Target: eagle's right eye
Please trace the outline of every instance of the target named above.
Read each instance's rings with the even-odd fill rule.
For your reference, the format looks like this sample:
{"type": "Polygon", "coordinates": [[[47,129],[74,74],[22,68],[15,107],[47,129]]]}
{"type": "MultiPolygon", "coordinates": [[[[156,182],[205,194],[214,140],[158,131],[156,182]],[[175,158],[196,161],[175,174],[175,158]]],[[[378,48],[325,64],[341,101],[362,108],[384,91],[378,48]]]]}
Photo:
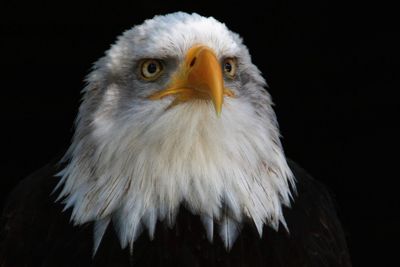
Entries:
{"type": "Polygon", "coordinates": [[[153,59],[145,59],[147,60],[143,60],[141,64],[141,76],[146,80],[150,80],[150,81],[154,80],[158,78],[162,72],[163,69],[162,64],[159,60],[153,59]]]}

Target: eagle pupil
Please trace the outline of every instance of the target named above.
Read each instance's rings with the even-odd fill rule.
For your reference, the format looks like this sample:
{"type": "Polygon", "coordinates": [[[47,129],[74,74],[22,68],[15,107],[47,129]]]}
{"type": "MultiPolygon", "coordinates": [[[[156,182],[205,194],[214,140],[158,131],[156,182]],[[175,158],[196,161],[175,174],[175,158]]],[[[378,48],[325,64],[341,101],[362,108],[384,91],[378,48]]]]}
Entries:
{"type": "Polygon", "coordinates": [[[226,72],[230,73],[232,70],[232,65],[228,62],[226,62],[224,67],[226,72]]]}
{"type": "Polygon", "coordinates": [[[150,63],[147,68],[147,71],[151,74],[153,74],[157,71],[158,67],[157,69],[157,64],[155,63],[150,63]]]}

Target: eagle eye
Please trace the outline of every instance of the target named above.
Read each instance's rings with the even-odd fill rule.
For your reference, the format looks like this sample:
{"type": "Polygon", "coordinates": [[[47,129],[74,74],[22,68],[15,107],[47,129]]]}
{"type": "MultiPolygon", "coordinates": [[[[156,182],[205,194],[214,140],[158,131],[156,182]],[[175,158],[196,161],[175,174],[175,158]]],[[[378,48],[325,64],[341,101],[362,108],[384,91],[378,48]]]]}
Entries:
{"type": "Polygon", "coordinates": [[[234,78],[236,73],[237,66],[236,64],[236,60],[233,58],[228,58],[224,60],[222,65],[224,73],[225,74],[229,77],[232,78],[234,78]]]}
{"type": "Polygon", "coordinates": [[[153,59],[145,59],[147,60],[143,60],[141,64],[141,76],[146,80],[154,80],[158,78],[162,72],[163,68],[162,64],[159,60],[153,59]]]}

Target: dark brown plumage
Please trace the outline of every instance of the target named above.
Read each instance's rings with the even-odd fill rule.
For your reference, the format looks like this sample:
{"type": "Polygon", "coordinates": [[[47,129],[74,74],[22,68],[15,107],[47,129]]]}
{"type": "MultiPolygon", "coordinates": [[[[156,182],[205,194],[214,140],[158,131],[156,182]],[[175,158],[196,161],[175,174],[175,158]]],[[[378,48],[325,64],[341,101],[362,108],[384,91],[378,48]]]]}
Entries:
{"type": "Polygon", "coordinates": [[[57,194],[50,195],[58,179],[53,176],[59,169],[56,164],[50,164],[23,180],[11,194],[6,205],[1,222],[0,267],[21,266],[181,266],[296,266],[351,266],[344,233],[336,214],[333,201],[324,186],[309,176],[306,172],[293,162],[288,162],[297,180],[297,191],[292,208],[285,208],[284,213],[290,234],[281,226],[278,232],[266,226],[261,240],[254,226],[246,223],[231,251],[227,252],[221,240],[214,235],[213,244],[207,240],[204,229],[198,217],[191,214],[183,208],[179,212],[176,225],[171,229],[158,221],[154,240],[150,241],[147,234],[142,234],[135,243],[131,255],[128,249],[122,250],[112,227],[109,227],[95,257],[91,258],[93,245],[93,228],[91,224],[74,227],[70,221],[70,211],[62,212],[63,205],[54,202],[57,194]]]}

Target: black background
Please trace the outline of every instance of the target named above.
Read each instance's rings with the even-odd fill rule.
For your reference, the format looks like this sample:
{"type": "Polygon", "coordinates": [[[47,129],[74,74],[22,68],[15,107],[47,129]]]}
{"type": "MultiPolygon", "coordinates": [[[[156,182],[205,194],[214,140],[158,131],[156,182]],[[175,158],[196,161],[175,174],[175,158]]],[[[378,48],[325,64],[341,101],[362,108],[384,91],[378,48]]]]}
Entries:
{"type": "Polygon", "coordinates": [[[269,1],[257,5],[248,1],[234,2],[184,2],[151,0],[119,4],[115,2],[77,5],[47,4],[34,1],[27,3],[3,1],[0,8],[1,94],[1,175],[0,204],[21,178],[43,165],[68,147],[73,131],[73,121],[77,113],[83,81],[94,61],[101,57],[118,35],[147,18],[179,10],[215,17],[243,37],[252,55],[253,61],[261,70],[269,83],[282,133],[286,154],[299,163],[333,192],[337,203],[339,215],[346,232],[354,266],[394,266],[400,235],[398,188],[396,184],[398,156],[396,143],[399,105],[395,92],[399,87],[395,86],[398,46],[394,22],[395,9],[372,3],[345,3],[322,1],[269,1]]]}

